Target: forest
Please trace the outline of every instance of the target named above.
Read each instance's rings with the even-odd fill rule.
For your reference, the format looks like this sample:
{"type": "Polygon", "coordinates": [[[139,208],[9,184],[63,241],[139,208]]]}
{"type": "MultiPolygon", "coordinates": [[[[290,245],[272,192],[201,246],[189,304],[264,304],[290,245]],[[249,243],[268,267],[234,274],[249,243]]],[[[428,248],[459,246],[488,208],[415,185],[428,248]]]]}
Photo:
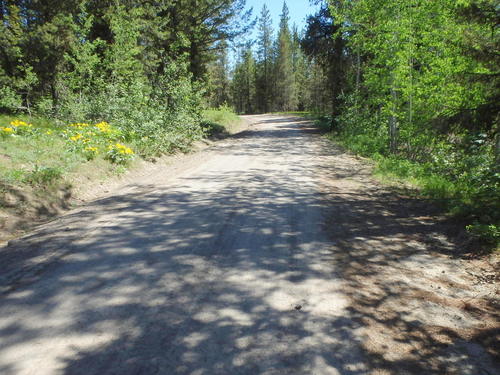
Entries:
{"type": "MultiPolygon", "coordinates": [[[[500,238],[500,138],[499,134],[500,84],[500,8],[495,0],[356,0],[310,0],[320,8],[317,13],[309,16],[304,31],[290,24],[288,6],[284,1],[278,29],[274,31],[271,15],[266,5],[255,14],[240,0],[0,0],[0,140],[3,152],[20,148],[30,136],[31,145],[61,145],[85,160],[96,158],[101,151],[109,161],[122,165],[136,155],[148,158],[188,148],[193,142],[206,136],[209,128],[203,114],[208,108],[245,114],[295,111],[313,118],[328,131],[333,140],[355,153],[375,160],[377,172],[409,183],[464,224],[471,236],[496,245],[500,238]],[[256,41],[247,36],[256,27],[256,41]]],[[[0,165],[2,184],[35,183],[59,177],[59,167],[36,165],[29,171],[0,165]]]]}

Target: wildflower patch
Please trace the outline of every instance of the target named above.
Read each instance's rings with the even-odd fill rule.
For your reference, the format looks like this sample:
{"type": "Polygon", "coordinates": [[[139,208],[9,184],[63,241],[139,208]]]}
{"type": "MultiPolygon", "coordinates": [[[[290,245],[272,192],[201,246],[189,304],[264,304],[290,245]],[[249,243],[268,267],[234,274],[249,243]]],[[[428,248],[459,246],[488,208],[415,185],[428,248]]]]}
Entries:
{"type": "Polygon", "coordinates": [[[67,149],[71,152],[78,153],[84,156],[88,160],[94,160],[98,155],[102,154],[105,159],[113,163],[120,164],[124,164],[132,160],[135,154],[131,148],[118,142],[123,140],[123,135],[121,131],[110,124],[104,121],[93,124],[85,122],[72,123],[64,126],[54,127],[49,129],[42,127],[37,127],[30,123],[19,119],[11,120],[8,125],[0,126],[0,137],[6,139],[11,136],[36,137],[59,137],[65,139],[67,143],[67,149]]]}
{"type": "Polygon", "coordinates": [[[106,155],[106,159],[107,159],[114,163],[119,164],[125,164],[134,158],[134,153],[132,149],[120,143],[116,143],[108,146],[108,151],[106,155]]]}

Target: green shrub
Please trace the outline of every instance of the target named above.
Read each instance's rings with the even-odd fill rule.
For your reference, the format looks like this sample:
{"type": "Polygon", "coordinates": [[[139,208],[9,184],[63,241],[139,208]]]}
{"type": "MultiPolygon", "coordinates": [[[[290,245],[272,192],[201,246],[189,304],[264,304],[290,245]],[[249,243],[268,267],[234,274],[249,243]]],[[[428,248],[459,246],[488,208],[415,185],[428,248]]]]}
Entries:
{"type": "Polygon", "coordinates": [[[240,119],[233,109],[226,105],[222,105],[218,108],[207,109],[202,112],[202,125],[204,133],[208,136],[218,135],[223,134],[229,134],[234,127],[240,123],[240,119]]]}
{"type": "Polygon", "coordinates": [[[134,153],[131,148],[128,147],[119,143],[108,146],[108,150],[105,158],[109,160],[113,163],[118,164],[125,164],[132,160],[134,156],[134,153]]]}
{"type": "Polygon", "coordinates": [[[483,224],[476,222],[466,226],[467,231],[474,237],[487,242],[493,245],[497,245],[500,241],[500,226],[492,224],[483,224]]]}
{"type": "Polygon", "coordinates": [[[24,182],[25,182],[31,185],[45,185],[43,186],[49,185],[59,180],[62,176],[62,170],[58,168],[50,167],[41,167],[36,164],[34,169],[24,175],[24,182]]]}

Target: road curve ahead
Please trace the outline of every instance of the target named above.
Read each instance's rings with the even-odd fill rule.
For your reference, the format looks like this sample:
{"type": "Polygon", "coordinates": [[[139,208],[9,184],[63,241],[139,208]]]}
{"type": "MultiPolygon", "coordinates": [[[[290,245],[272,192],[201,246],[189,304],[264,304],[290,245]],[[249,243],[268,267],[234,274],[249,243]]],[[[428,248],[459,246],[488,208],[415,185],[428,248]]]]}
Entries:
{"type": "Polygon", "coordinates": [[[157,174],[69,214],[0,252],[5,269],[0,302],[0,374],[11,374],[361,374],[366,370],[353,323],[347,316],[347,303],[332,255],[332,244],[325,232],[321,187],[321,179],[328,169],[329,152],[317,131],[303,120],[288,117],[254,116],[251,129],[202,152],[201,161],[175,173],[157,174]]]}

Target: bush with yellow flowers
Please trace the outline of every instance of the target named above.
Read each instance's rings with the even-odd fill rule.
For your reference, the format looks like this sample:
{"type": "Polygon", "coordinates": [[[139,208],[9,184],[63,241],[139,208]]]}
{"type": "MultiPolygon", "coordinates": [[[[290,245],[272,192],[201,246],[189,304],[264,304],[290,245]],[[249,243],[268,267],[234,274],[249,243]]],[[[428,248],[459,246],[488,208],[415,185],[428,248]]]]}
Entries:
{"type": "Polygon", "coordinates": [[[13,129],[16,134],[21,135],[29,135],[33,133],[33,125],[24,121],[20,120],[14,120],[10,122],[10,125],[13,129]]]}
{"type": "Polygon", "coordinates": [[[99,150],[98,147],[90,146],[86,146],[83,151],[84,151],[84,154],[88,161],[89,160],[93,160],[99,154],[99,150]]]}
{"type": "Polygon", "coordinates": [[[3,137],[7,137],[13,135],[14,135],[15,131],[12,127],[6,127],[0,126],[0,136],[3,137]]]}
{"type": "Polygon", "coordinates": [[[15,135],[28,135],[33,134],[33,128],[32,124],[26,122],[21,120],[12,120],[8,126],[0,126],[0,136],[5,137],[15,135]]]}
{"type": "Polygon", "coordinates": [[[5,138],[12,136],[48,137],[60,137],[66,140],[68,151],[78,153],[85,156],[86,160],[94,160],[99,154],[103,154],[106,159],[113,163],[124,164],[131,160],[134,156],[134,151],[130,148],[118,142],[124,141],[124,137],[120,130],[116,128],[104,121],[93,124],[84,122],[73,123],[60,127],[33,127],[33,125],[25,121],[17,119],[10,121],[10,125],[4,126],[0,126],[0,137],[5,138]]]}
{"type": "Polygon", "coordinates": [[[128,147],[116,142],[118,140],[123,138],[121,132],[106,122],[102,121],[93,125],[88,123],[77,123],[69,124],[62,133],[64,137],[68,139],[70,149],[76,152],[80,152],[84,154],[88,160],[94,159],[99,153],[107,148],[105,158],[113,163],[124,164],[133,158],[134,152],[128,147]]]}
{"type": "Polygon", "coordinates": [[[134,153],[132,149],[120,143],[116,143],[108,146],[108,150],[105,158],[116,164],[125,164],[134,158],[134,153]]]}

